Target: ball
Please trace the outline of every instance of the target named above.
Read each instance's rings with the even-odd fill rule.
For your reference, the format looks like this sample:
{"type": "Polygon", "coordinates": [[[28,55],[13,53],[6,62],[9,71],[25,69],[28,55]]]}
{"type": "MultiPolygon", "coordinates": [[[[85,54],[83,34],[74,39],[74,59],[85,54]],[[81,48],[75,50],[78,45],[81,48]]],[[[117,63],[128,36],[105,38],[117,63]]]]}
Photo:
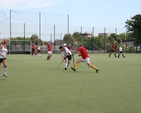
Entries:
{"type": "Polygon", "coordinates": [[[68,45],[65,43],[62,45],[65,47],[68,45]]]}

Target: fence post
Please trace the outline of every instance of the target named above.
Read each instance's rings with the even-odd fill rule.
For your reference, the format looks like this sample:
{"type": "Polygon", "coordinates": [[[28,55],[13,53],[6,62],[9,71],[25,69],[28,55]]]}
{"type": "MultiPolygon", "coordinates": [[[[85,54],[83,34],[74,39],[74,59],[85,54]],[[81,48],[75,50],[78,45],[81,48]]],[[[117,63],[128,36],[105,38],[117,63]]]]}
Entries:
{"type": "Polygon", "coordinates": [[[50,41],[52,44],[52,33],[50,33],[50,41]]]}
{"type": "Polygon", "coordinates": [[[23,49],[25,53],[25,22],[24,24],[24,42],[23,49]]]}
{"type": "Polygon", "coordinates": [[[54,26],[54,54],[55,52],[55,24],[54,26]]]}
{"type": "Polygon", "coordinates": [[[117,28],[115,28],[115,34],[117,34],[117,28]]]}
{"type": "MultiPolygon", "coordinates": [[[[94,26],[92,29],[93,37],[94,38],[94,26]]],[[[95,42],[93,43],[94,45],[93,44],[94,47],[94,52],[95,50],[95,42]]],[[[96,40],[94,40],[94,41],[95,41],[96,40]]]]}
{"type": "Polygon", "coordinates": [[[41,12],[39,12],[39,37],[41,40],[41,12]]]}
{"type": "Polygon", "coordinates": [[[11,31],[12,33],[11,26],[11,8],[10,10],[10,33],[9,46],[9,55],[11,53],[11,49],[10,51],[11,45],[11,34],[12,36],[11,31]]]}
{"type": "Polygon", "coordinates": [[[62,39],[63,41],[62,37],[62,33],[60,33],[60,47],[62,44],[62,39]]]}
{"type": "Polygon", "coordinates": [[[127,28],[126,30],[126,54],[127,52],[127,28]]]}
{"type": "Polygon", "coordinates": [[[69,33],[69,13],[68,16],[68,23],[67,21],[68,27],[68,35],[69,33]]]}
{"type": "Polygon", "coordinates": [[[106,51],[106,45],[105,41],[106,35],[106,27],[104,27],[104,54],[106,51]]]}

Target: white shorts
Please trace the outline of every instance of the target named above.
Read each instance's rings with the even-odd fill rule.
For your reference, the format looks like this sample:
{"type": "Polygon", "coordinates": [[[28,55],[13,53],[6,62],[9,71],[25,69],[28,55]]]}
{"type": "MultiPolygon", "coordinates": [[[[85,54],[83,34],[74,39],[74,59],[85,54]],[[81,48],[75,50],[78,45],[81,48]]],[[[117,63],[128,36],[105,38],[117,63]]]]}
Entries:
{"type": "Polygon", "coordinates": [[[83,61],[81,62],[85,62],[90,64],[90,58],[82,59],[84,58],[80,59],[83,61]]]}
{"type": "Polygon", "coordinates": [[[52,55],[52,51],[48,51],[48,54],[51,55],[52,55]]]}

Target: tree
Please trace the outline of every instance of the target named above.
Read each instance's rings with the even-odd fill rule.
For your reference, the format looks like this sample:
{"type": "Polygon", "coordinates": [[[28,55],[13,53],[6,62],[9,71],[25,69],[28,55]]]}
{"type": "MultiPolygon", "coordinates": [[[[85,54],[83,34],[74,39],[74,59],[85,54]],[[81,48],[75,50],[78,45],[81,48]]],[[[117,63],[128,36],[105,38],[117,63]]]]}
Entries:
{"type": "Polygon", "coordinates": [[[94,37],[88,37],[84,39],[83,42],[83,43],[86,48],[86,49],[90,50],[94,50],[94,37]]]}
{"type": "Polygon", "coordinates": [[[118,38],[122,41],[126,41],[126,33],[122,33],[118,35],[118,38]]]}
{"type": "Polygon", "coordinates": [[[65,34],[63,38],[63,40],[67,45],[71,44],[73,47],[74,43],[74,37],[70,34],[65,34]]]}
{"type": "Polygon", "coordinates": [[[127,28],[127,33],[129,33],[134,39],[135,43],[133,43],[137,46],[139,46],[139,44],[141,49],[141,16],[140,14],[138,14],[136,15],[132,17],[130,17],[132,18],[128,20],[124,23],[126,23],[125,27],[127,28]]]}
{"type": "Polygon", "coordinates": [[[73,36],[76,40],[78,43],[82,42],[83,36],[82,38],[81,33],[77,32],[75,32],[74,31],[73,36]]]}
{"type": "Polygon", "coordinates": [[[42,44],[42,40],[38,38],[39,37],[35,34],[33,34],[30,39],[31,39],[32,43],[35,43],[37,45],[38,44],[42,44]]]}

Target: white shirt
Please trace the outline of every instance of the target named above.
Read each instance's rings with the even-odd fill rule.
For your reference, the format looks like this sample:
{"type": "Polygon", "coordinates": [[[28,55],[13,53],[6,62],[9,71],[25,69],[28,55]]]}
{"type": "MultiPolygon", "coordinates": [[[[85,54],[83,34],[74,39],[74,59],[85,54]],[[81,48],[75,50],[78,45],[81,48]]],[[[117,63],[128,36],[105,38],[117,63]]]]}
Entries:
{"type": "Polygon", "coordinates": [[[40,48],[42,47],[38,46],[38,50],[42,49],[40,48]]]}
{"type": "Polygon", "coordinates": [[[64,57],[65,56],[65,52],[63,51],[61,51],[62,56],[64,57]]]}
{"type": "Polygon", "coordinates": [[[66,56],[67,52],[69,54],[67,55],[72,55],[71,51],[66,47],[64,47],[65,51],[64,51],[66,56]]]}
{"type": "Polygon", "coordinates": [[[7,48],[6,48],[2,45],[1,44],[2,48],[0,51],[0,58],[5,58],[7,53],[7,48]]]}
{"type": "Polygon", "coordinates": [[[119,47],[119,51],[122,51],[122,47],[119,47]]]}

